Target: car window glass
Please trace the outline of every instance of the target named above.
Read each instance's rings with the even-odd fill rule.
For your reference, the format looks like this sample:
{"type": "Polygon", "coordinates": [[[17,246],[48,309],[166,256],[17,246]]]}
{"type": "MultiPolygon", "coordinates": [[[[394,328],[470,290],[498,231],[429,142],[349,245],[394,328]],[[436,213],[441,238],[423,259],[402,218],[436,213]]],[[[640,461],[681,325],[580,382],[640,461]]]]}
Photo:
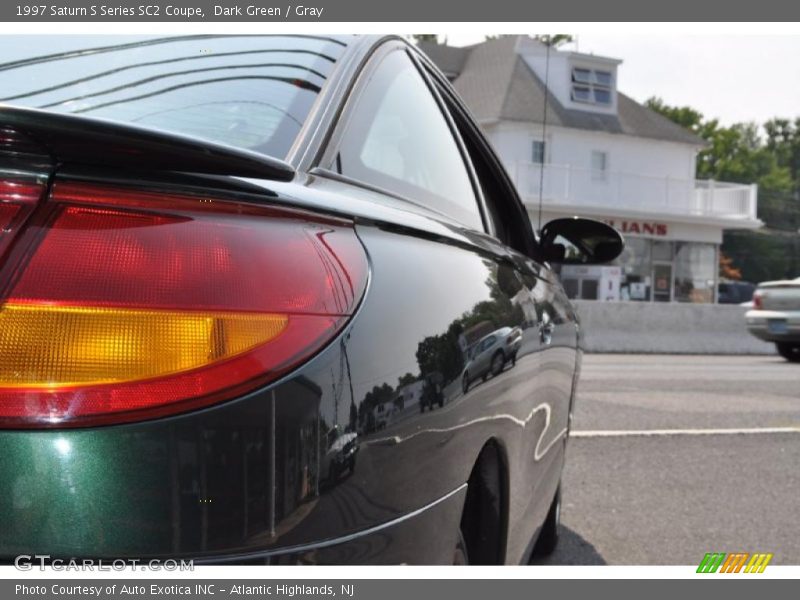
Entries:
{"type": "Polygon", "coordinates": [[[359,99],[337,154],[334,167],[339,173],[397,194],[441,212],[470,227],[483,230],[483,224],[470,177],[452,132],[435,98],[411,60],[404,51],[395,51],[386,56],[378,67],[359,99]]]}
{"type": "Polygon", "coordinates": [[[481,139],[482,135],[476,126],[472,125],[468,118],[450,97],[440,80],[436,85],[444,98],[450,113],[460,134],[476,176],[477,182],[482,194],[487,218],[492,224],[494,237],[523,254],[528,254],[532,237],[530,220],[512,217],[516,213],[511,205],[514,201],[514,192],[509,188],[510,182],[505,180],[497,170],[502,168],[499,163],[495,166],[481,139]]]}
{"type": "Polygon", "coordinates": [[[120,36],[110,45],[107,39],[90,36],[0,36],[1,103],[106,119],[196,137],[278,157],[286,157],[320,92],[346,48],[345,38],[326,36],[224,36],[214,35],[169,37],[147,36],[120,36]]]}

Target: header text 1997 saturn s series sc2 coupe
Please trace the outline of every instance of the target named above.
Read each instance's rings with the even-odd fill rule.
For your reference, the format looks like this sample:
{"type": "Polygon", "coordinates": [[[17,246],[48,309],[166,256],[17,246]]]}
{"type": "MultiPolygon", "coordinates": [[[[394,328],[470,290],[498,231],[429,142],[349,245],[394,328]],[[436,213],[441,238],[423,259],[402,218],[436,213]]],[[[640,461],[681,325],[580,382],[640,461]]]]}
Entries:
{"type": "Polygon", "coordinates": [[[0,561],[11,562],[17,554],[104,558],[181,558],[228,563],[518,563],[556,544],[562,466],[580,360],[578,323],[550,264],[607,262],[621,252],[622,238],[610,227],[590,220],[564,219],[548,223],[537,239],[517,194],[489,146],[448,82],[422,54],[399,38],[287,36],[199,36],[101,41],[68,37],[6,39],[0,66],[0,415],[0,561]],[[513,358],[462,385],[474,343],[505,327],[515,331],[513,358]]]}

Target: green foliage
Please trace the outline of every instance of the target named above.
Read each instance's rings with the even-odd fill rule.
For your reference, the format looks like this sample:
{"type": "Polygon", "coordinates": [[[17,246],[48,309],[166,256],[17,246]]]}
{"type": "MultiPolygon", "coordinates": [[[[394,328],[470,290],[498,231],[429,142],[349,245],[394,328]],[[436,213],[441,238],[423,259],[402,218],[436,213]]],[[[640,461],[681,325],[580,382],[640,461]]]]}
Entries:
{"type": "Polygon", "coordinates": [[[676,107],[667,105],[659,98],[654,97],[645,102],[648,107],[703,138],[708,145],[697,156],[697,178],[759,184],[758,215],[766,224],[765,230],[756,232],[732,231],[725,233],[722,250],[741,271],[743,279],[756,282],[800,275],[800,149],[800,117],[793,120],[778,118],[770,119],[763,126],[763,136],[756,123],[738,123],[726,127],[720,125],[718,119],[707,119],[698,111],[689,107],[676,107]]]}
{"type": "Polygon", "coordinates": [[[688,107],[673,107],[665,104],[661,98],[656,97],[652,97],[645,102],[646,106],[659,113],[676,123],[703,137],[701,130],[703,123],[703,116],[700,112],[688,107]]]}
{"type": "Polygon", "coordinates": [[[800,117],[793,120],[775,118],[768,121],[763,125],[766,133],[766,146],[773,152],[779,165],[788,169],[791,179],[797,184],[800,180],[800,117]]]}
{"type": "MultiPolygon", "coordinates": [[[[697,178],[746,183],[758,183],[761,190],[770,192],[789,193],[799,188],[798,181],[789,166],[791,161],[791,145],[800,143],[800,132],[792,126],[780,128],[776,124],[777,118],[764,126],[768,134],[767,140],[763,139],[755,123],[739,123],[726,127],[720,125],[718,119],[705,119],[702,113],[690,107],[675,107],[667,105],[659,98],[654,97],[646,101],[645,105],[706,140],[707,146],[699,152],[697,160],[697,178]],[[771,130],[775,133],[770,137],[771,130]]],[[[800,145],[797,145],[797,158],[800,159],[800,145]]]]}
{"type": "Polygon", "coordinates": [[[538,34],[533,36],[533,38],[548,46],[555,48],[574,41],[574,36],[569,34],[538,34]]]}
{"type": "Polygon", "coordinates": [[[797,277],[800,272],[800,238],[795,234],[784,234],[762,230],[758,231],[733,231],[725,232],[723,242],[723,251],[741,270],[742,280],[756,282],[797,277]]]}
{"type": "Polygon", "coordinates": [[[419,44],[421,42],[431,42],[437,44],[439,43],[439,38],[438,34],[412,34],[411,37],[415,43],[415,44],[419,44]]]}

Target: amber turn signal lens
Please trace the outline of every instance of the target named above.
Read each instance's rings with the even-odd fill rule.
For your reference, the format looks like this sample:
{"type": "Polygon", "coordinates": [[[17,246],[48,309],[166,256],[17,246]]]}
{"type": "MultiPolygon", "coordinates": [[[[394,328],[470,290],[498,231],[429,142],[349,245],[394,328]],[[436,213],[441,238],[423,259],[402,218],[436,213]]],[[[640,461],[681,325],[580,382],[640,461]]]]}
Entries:
{"type": "Polygon", "coordinates": [[[236,356],[274,339],[284,331],[289,320],[286,315],[247,313],[201,313],[127,309],[23,305],[6,304],[0,310],[0,387],[53,388],[128,382],[181,373],[236,356]]]}

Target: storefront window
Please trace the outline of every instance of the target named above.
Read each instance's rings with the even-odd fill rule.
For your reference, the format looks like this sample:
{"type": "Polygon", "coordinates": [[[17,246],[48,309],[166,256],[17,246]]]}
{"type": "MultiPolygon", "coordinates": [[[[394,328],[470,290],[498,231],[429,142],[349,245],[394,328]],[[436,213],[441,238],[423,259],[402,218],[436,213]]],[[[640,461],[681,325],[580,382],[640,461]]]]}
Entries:
{"type": "Polygon", "coordinates": [[[625,249],[616,262],[621,268],[620,299],[624,301],[651,301],[651,240],[643,238],[627,238],[625,249]]]}
{"type": "Polygon", "coordinates": [[[658,261],[671,262],[673,257],[672,254],[672,242],[660,241],[653,241],[653,260],[658,261]]]}
{"type": "Polygon", "coordinates": [[[677,242],[674,263],[674,299],[679,302],[702,303],[712,303],[714,298],[713,293],[715,282],[716,263],[715,258],[715,245],[709,244],[677,242]]]}
{"type": "Polygon", "coordinates": [[[610,301],[713,303],[717,269],[715,244],[675,241],[655,240],[650,238],[627,236],[624,250],[612,265],[599,266],[565,265],[559,274],[569,298],[610,301]]]}

